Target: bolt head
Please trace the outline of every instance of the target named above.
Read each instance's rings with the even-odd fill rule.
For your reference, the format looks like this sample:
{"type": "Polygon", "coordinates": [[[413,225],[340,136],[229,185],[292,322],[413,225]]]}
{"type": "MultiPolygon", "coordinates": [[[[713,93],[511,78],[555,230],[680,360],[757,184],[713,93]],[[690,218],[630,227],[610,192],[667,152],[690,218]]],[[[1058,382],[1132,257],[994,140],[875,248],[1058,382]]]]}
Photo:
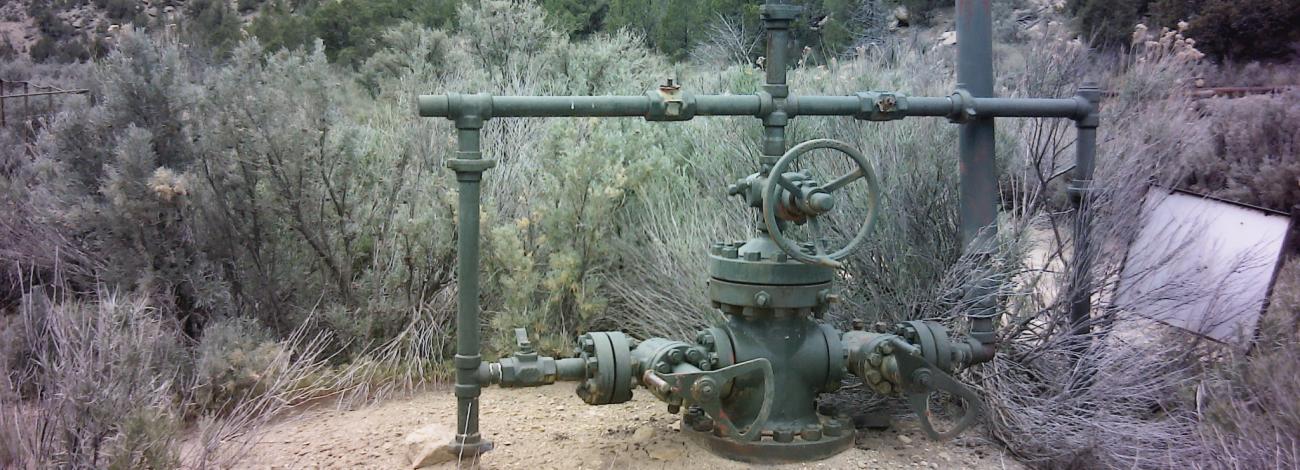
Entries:
{"type": "Polygon", "coordinates": [[[704,353],[698,349],[693,348],[688,350],[686,355],[689,362],[697,364],[704,359],[704,353]]]}
{"type": "Polygon", "coordinates": [[[683,352],[679,349],[674,349],[669,351],[667,355],[667,359],[674,364],[680,364],[684,359],[683,352]]]}
{"type": "Polygon", "coordinates": [[[817,441],[821,439],[823,435],[822,427],[817,424],[808,424],[804,429],[801,435],[804,440],[809,441],[817,441]]]}
{"type": "Polygon", "coordinates": [[[824,435],[833,437],[841,435],[844,430],[844,425],[839,419],[829,419],[822,428],[824,435]]]}

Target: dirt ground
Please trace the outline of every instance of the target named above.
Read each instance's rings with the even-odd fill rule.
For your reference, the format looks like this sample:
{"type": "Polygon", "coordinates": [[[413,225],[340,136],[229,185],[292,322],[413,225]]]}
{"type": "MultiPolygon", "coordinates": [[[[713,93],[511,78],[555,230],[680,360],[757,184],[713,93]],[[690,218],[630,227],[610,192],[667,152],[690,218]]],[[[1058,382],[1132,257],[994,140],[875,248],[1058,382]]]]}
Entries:
{"type": "MultiPolygon", "coordinates": [[[[632,401],[618,405],[588,406],[575,396],[572,384],[561,384],[531,389],[484,389],[482,426],[485,436],[495,442],[495,449],[481,457],[480,467],[490,469],[679,469],[685,467],[717,469],[750,468],[745,464],[725,460],[693,445],[678,430],[679,416],[667,414],[666,406],[643,390],[637,390],[632,401]]],[[[256,469],[378,468],[406,468],[403,439],[408,433],[431,423],[455,427],[454,398],[449,390],[439,390],[350,411],[308,410],[271,425],[240,466],[256,469]]],[[[947,443],[930,442],[912,421],[896,421],[893,429],[886,431],[859,430],[855,448],[826,460],[798,465],[775,466],[770,468],[882,469],[918,468],[1020,469],[1025,468],[997,447],[978,438],[979,429],[968,431],[966,436],[947,443]]],[[[454,462],[435,468],[458,468],[454,462]]],[[[459,466],[471,469],[473,462],[466,461],[459,466]]]]}

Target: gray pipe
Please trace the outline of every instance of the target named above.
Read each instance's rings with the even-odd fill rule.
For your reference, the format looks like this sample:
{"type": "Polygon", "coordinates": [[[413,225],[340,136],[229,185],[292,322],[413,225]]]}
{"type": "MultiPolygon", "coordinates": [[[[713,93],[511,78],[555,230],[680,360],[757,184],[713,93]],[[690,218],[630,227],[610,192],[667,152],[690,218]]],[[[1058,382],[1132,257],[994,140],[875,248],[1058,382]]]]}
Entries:
{"type": "MultiPolygon", "coordinates": [[[[960,167],[960,228],[963,247],[968,253],[987,256],[993,252],[996,235],[997,202],[999,197],[995,153],[995,132],[993,117],[977,115],[961,125],[959,137],[960,167]]],[[[956,0],[958,50],[957,79],[960,87],[976,99],[993,97],[991,14],[989,0],[956,0]]],[[[994,286],[983,275],[966,294],[973,303],[967,314],[971,322],[971,336],[986,345],[995,341],[995,321],[997,314],[994,286]]]]}
{"type": "MultiPolygon", "coordinates": [[[[1092,257],[1090,232],[1091,226],[1091,208],[1096,149],[1096,135],[1099,122],[1099,111],[1100,91],[1095,83],[1087,82],[1078,89],[1078,97],[1089,104],[1087,117],[1076,122],[1076,163],[1073,180],[1069,189],[1075,209],[1074,238],[1074,270],[1072,277],[1070,316],[1073,334],[1081,337],[1091,332],[1091,274],[1092,257]]],[[[1080,340],[1080,347],[1087,343],[1080,340]]]]}

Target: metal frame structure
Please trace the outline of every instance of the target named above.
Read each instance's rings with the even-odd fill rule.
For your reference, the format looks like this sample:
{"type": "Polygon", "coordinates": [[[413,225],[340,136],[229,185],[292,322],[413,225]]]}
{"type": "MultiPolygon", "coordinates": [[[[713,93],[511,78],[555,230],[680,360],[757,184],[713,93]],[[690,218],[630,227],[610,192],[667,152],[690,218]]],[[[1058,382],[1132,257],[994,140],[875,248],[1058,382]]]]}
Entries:
{"type": "Polygon", "coordinates": [[[833,209],[832,191],[859,178],[873,182],[870,165],[845,144],[822,139],[789,148],[785,129],[790,120],[802,116],[841,116],[874,122],[917,117],[943,117],[959,124],[961,241],[969,254],[986,257],[994,249],[998,195],[994,132],[995,118],[1066,118],[1077,122],[1076,164],[1070,190],[1076,209],[1075,273],[1070,315],[1077,334],[1089,330],[1088,208],[1096,146],[1100,91],[1088,82],[1071,98],[1011,99],[993,97],[991,7],[988,0],[957,0],[958,88],[948,97],[915,97],[895,92],[867,91],[845,96],[803,96],[791,94],[787,83],[791,26],[802,10],[786,0],[768,0],[761,12],[767,35],[766,78],[761,91],[751,95],[694,95],[671,82],[639,96],[496,96],[485,94],[422,95],[418,99],[418,115],[451,119],[456,127],[457,151],[447,164],[456,174],[459,187],[458,233],[458,294],[456,374],[457,435],[451,447],[463,456],[492,449],[479,432],[479,398],[482,385],[531,386],[562,380],[579,381],[578,396],[592,405],[630,400],[632,386],[643,385],[675,413],[687,406],[682,426],[712,451],[732,459],[765,463],[825,458],[851,446],[853,433],[843,415],[823,415],[813,411],[818,393],[833,391],[846,372],[861,376],[876,392],[905,394],[932,438],[946,438],[973,424],[981,407],[978,396],[948,375],[957,368],[991,360],[995,352],[998,309],[987,282],[970,287],[969,336],[951,339],[943,327],[931,322],[905,322],[892,329],[840,331],[816,321],[835,297],[830,288],[838,262],[860,239],[832,254],[821,245],[802,247],[783,241],[782,227],[809,222],[816,229],[816,216],[833,209]],[[593,332],[580,337],[574,358],[558,359],[537,356],[522,329],[517,331],[519,351],[497,363],[484,363],[480,355],[479,306],[479,210],[482,173],[495,165],[481,153],[480,134],[486,120],[508,117],[640,117],[650,121],[683,121],[705,116],[754,116],[763,126],[760,170],[728,189],[764,214],[753,238],[742,243],[716,243],[711,250],[710,297],[727,316],[726,323],[701,331],[694,344],[654,337],[639,342],[617,332],[593,332]],[[790,162],[816,147],[838,150],[854,157],[859,169],[825,185],[802,173],[783,172],[790,162]],[[935,432],[927,416],[927,398],[938,389],[965,399],[969,409],[950,432],[935,432]]]}

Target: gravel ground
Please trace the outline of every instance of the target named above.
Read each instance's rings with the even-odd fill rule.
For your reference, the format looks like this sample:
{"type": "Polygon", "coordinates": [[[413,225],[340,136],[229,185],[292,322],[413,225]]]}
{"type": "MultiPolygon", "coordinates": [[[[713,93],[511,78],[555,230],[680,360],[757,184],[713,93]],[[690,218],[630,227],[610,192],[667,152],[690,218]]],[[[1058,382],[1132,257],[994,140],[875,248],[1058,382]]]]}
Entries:
{"type": "MultiPolygon", "coordinates": [[[[750,468],[745,464],[725,460],[691,444],[678,430],[678,416],[667,414],[665,406],[644,390],[638,390],[631,401],[619,405],[587,406],[575,396],[571,383],[523,390],[484,389],[482,430],[497,446],[477,463],[486,469],[679,469],[685,467],[717,469],[750,468]]],[[[408,433],[430,424],[455,426],[454,399],[449,390],[436,390],[348,411],[308,410],[271,425],[240,466],[259,469],[372,468],[407,468],[402,440],[408,433]]],[[[925,468],[1024,469],[1001,449],[977,437],[979,429],[968,431],[966,436],[947,443],[930,442],[911,420],[902,420],[889,431],[858,430],[856,447],[829,459],[797,465],[774,466],[769,468],[872,468],[925,468]]],[[[462,461],[460,468],[473,467],[473,461],[462,461]]],[[[457,468],[454,462],[436,468],[457,468]]]]}

